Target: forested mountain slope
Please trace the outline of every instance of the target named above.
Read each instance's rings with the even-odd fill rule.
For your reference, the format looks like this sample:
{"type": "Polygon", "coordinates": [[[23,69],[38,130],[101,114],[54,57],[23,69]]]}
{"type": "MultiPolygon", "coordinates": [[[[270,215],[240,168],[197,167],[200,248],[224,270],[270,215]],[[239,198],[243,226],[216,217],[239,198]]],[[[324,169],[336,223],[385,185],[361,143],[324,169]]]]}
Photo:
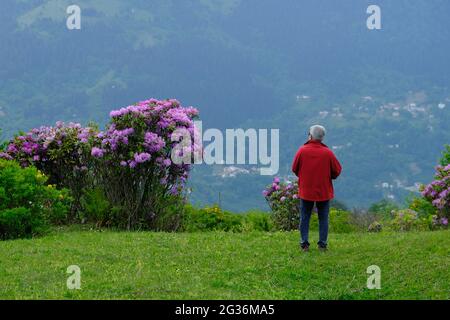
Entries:
{"type": "MultiPolygon", "coordinates": [[[[450,35],[449,2],[444,0],[428,1],[376,1],[382,11],[382,29],[370,31],[366,26],[368,1],[309,1],[169,0],[150,1],[92,0],[76,1],[82,10],[82,30],[68,30],[66,26],[66,8],[74,1],[58,0],[8,0],[0,3],[0,123],[4,140],[18,131],[60,120],[105,123],[110,110],[150,97],[162,98],[175,97],[184,104],[199,107],[204,127],[231,128],[280,128],[281,176],[288,176],[291,157],[304,140],[307,128],[318,121],[329,128],[327,143],[343,161],[344,172],[336,187],[338,198],[351,205],[366,205],[383,197],[399,201],[419,183],[431,179],[434,165],[444,144],[449,142],[450,77],[449,42],[450,35]]],[[[265,206],[259,191],[272,179],[241,170],[237,175],[224,173],[224,167],[199,167],[194,171],[192,201],[205,203],[221,201],[222,206],[236,210],[265,206]]]]}

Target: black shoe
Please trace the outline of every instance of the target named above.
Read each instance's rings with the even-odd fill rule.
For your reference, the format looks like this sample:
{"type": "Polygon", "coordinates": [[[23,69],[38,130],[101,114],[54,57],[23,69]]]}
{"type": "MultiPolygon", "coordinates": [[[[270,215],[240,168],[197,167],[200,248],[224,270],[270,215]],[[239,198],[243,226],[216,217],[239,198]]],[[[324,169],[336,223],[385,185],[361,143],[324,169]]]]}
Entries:
{"type": "Polygon", "coordinates": [[[319,251],[323,251],[321,252],[327,251],[327,245],[320,242],[319,241],[318,246],[319,251]]]}
{"type": "Polygon", "coordinates": [[[310,244],[308,243],[302,243],[301,245],[300,243],[301,250],[304,252],[308,252],[309,250],[309,248],[310,244]]]}

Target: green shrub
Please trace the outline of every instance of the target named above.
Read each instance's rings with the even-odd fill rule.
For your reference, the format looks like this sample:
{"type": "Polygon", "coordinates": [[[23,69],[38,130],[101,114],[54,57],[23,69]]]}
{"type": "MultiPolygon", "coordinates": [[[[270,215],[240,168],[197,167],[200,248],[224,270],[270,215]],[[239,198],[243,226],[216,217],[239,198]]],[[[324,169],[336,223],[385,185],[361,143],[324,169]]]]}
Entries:
{"type": "Polygon", "coordinates": [[[22,207],[17,208],[9,209],[0,211],[0,239],[3,240],[30,237],[39,234],[46,232],[47,226],[44,219],[38,215],[34,215],[30,209],[22,207]]]}
{"type": "Polygon", "coordinates": [[[18,163],[11,161],[0,159],[0,239],[11,239],[19,237],[30,237],[42,233],[48,225],[52,223],[57,224],[65,222],[72,200],[67,190],[58,190],[52,185],[47,185],[47,177],[33,167],[21,168],[18,163]]]}
{"type": "MultiPolygon", "coordinates": [[[[259,231],[268,232],[280,230],[274,218],[274,214],[258,211],[250,211],[240,214],[233,213],[225,211],[216,206],[201,208],[196,208],[192,206],[187,206],[185,212],[183,222],[183,230],[188,232],[205,231],[223,231],[242,232],[259,231]]],[[[359,229],[351,223],[350,214],[349,212],[332,208],[330,212],[329,220],[330,224],[330,232],[339,233],[347,233],[356,231],[359,229]]],[[[318,230],[318,221],[317,214],[313,214],[311,221],[311,230],[318,230]]]]}
{"type": "Polygon", "coordinates": [[[401,210],[397,210],[392,213],[393,217],[388,223],[389,229],[393,231],[403,231],[420,230],[424,230],[428,229],[428,223],[427,219],[423,218],[419,218],[419,216],[417,212],[413,210],[409,209],[403,209],[401,210]]]}
{"type": "Polygon", "coordinates": [[[387,219],[391,217],[391,212],[400,209],[398,205],[394,202],[384,199],[371,205],[368,210],[368,213],[374,215],[380,219],[387,219]]]}
{"type": "Polygon", "coordinates": [[[408,199],[407,204],[408,202],[408,208],[418,213],[419,218],[427,218],[433,215],[437,215],[437,210],[428,199],[421,197],[415,197],[408,199]]]}
{"type": "Polygon", "coordinates": [[[159,231],[172,232],[181,231],[183,228],[183,219],[185,216],[186,208],[185,201],[177,195],[168,195],[165,199],[161,199],[161,203],[165,203],[163,211],[162,209],[158,215],[153,211],[149,211],[151,223],[150,226],[152,230],[159,231]]]}
{"type": "MultiPolygon", "coordinates": [[[[358,228],[351,222],[351,216],[350,212],[337,209],[331,207],[329,215],[329,232],[336,233],[348,233],[357,231],[358,228]]],[[[310,230],[318,230],[319,226],[318,216],[313,210],[313,213],[310,222],[310,230]]]]}
{"type": "Polygon", "coordinates": [[[278,230],[289,231],[298,229],[300,215],[299,210],[298,187],[297,182],[285,181],[281,181],[279,177],[275,177],[272,184],[267,186],[263,191],[263,194],[272,212],[272,218],[275,225],[278,230]]]}
{"type": "Polygon", "coordinates": [[[197,208],[189,205],[185,207],[183,219],[182,229],[187,232],[208,231],[224,231],[239,232],[262,231],[274,231],[274,223],[271,214],[259,211],[250,211],[240,214],[228,212],[223,210],[216,205],[211,207],[197,208]]]}
{"type": "Polygon", "coordinates": [[[199,209],[191,206],[187,206],[184,218],[184,230],[189,232],[202,231],[228,231],[239,232],[243,231],[243,216],[224,211],[216,205],[199,209]]]}
{"type": "Polygon", "coordinates": [[[350,213],[350,223],[354,226],[356,230],[361,231],[367,231],[372,224],[377,223],[378,223],[384,220],[382,214],[378,213],[369,212],[363,209],[359,208],[354,208],[350,213]]]}
{"type": "Polygon", "coordinates": [[[269,213],[258,211],[250,211],[242,214],[243,218],[243,229],[246,231],[274,231],[275,225],[271,215],[269,213]]]}
{"type": "Polygon", "coordinates": [[[92,189],[88,189],[84,190],[83,194],[80,199],[81,211],[79,215],[82,223],[88,222],[95,223],[99,227],[108,226],[110,223],[110,217],[112,213],[112,207],[103,192],[101,188],[96,188],[92,189]]]}

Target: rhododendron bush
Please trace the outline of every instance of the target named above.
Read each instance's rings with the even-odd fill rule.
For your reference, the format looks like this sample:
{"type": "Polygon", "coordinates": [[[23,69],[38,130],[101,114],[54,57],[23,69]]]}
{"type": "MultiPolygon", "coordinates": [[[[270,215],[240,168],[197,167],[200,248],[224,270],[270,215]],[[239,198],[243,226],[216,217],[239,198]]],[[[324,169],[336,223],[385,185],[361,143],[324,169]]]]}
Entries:
{"type": "Polygon", "coordinates": [[[272,184],[266,187],[263,191],[263,195],[271,209],[273,214],[274,223],[279,229],[288,231],[297,229],[299,224],[299,210],[298,187],[297,182],[282,181],[277,177],[275,177],[272,184]]]}
{"type": "Polygon", "coordinates": [[[450,163],[445,166],[439,165],[436,168],[435,180],[426,186],[422,190],[422,195],[434,205],[438,210],[440,216],[434,217],[435,224],[439,224],[446,227],[448,226],[448,219],[450,215],[450,163]]]}
{"type": "Polygon", "coordinates": [[[70,188],[78,205],[83,193],[93,189],[101,189],[111,206],[113,212],[108,223],[129,229],[154,228],[156,221],[166,213],[168,209],[178,203],[182,204],[184,187],[195,156],[201,154],[200,145],[195,144],[194,137],[195,130],[194,121],[199,112],[193,107],[182,107],[178,101],[173,99],[163,101],[151,99],[121,109],[112,111],[110,115],[110,121],[104,131],[98,131],[95,126],[83,127],[79,124],[58,122],[55,127],[41,127],[17,136],[6,146],[6,150],[0,153],[0,158],[18,161],[24,167],[33,165],[48,175],[51,183],[70,188]]]}
{"type": "Polygon", "coordinates": [[[87,143],[89,138],[94,135],[96,129],[90,127],[84,128],[78,123],[72,123],[66,124],[62,122],[57,122],[55,127],[42,127],[34,129],[27,133],[20,134],[10,141],[6,148],[6,152],[0,154],[1,158],[18,161],[23,167],[34,166],[46,174],[49,178],[49,184],[55,184],[61,188],[66,187],[70,189],[74,198],[72,211],[80,210],[79,203],[83,188],[87,185],[88,171],[88,159],[87,155],[90,147],[87,143]]]}
{"type": "Polygon", "coordinates": [[[194,155],[202,150],[193,142],[195,129],[193,119],[198,116],[198,111],[191,107],[183,108],[177,100],[170,100],[162,101],[151,99],[110,113],[111,119],[105,132],[99,133],[94,140],[91,155],[96,159],[95,174],[103,188],[109,201],[123,212],[120,224],[128,228],[153,227],[156,220],[164,214],[166,208],[173,205],[182,199],[182,194],[191,166],[194,155]],[[181,145],[179,132],[189,133],[192,138],[187,145],[181,145]],[[178,156],[183,158],[190,154],[189,161],[176,161],[178,156]],[[175,150],[180,151],[174,156],[173,154],[175,150]]]}

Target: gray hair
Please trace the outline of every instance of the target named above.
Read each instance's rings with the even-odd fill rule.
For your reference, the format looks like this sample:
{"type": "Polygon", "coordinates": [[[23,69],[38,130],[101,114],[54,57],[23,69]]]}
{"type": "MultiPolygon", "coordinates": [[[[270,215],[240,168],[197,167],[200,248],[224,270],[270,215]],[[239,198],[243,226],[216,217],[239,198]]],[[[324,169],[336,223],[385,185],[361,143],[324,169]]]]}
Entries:
{"type": "Polygon", "coordinates": [[[319,125],[314,125],[310,127],[310,131],[309,132],[313,139],[316,140],[322,141],[323,140],[326,133],[326,129],[323,126],[319,125]]]}

